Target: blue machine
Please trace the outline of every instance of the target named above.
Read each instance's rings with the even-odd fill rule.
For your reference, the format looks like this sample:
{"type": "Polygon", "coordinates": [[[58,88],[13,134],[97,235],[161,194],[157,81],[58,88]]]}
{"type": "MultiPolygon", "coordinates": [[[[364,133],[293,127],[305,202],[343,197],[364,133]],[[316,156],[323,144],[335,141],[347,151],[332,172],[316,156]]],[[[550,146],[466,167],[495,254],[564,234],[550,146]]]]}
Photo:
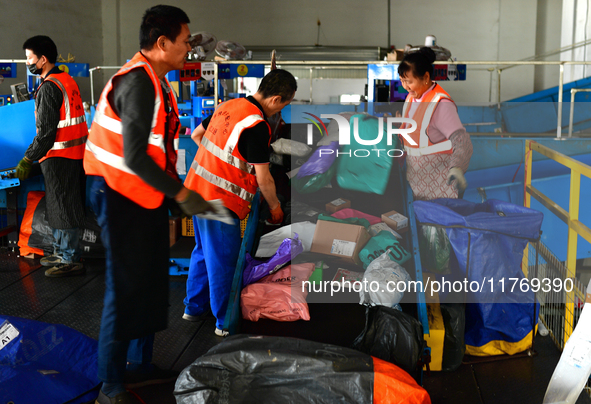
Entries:
{"type": "MultiPolygon", "coordinates": [[[[16,78],[17,74],[16,63],[0,63],[0,76],[4,78],[16,78]]],[[[13,104],[13,97],[11,93],[6,95],[0,95],[0,107],[7,105],[13,104]]]]}
{"type": "MultiPolygon", "coordinates": [[[[214,62],[187,62],[184,69],[168,73],[167,77],[173,86],[177,87],[179,109],[181,124],[192,132],[200,123],[204,119],[213,113],[216,105],[213,95],[214,62]],[[183,92],[185,88],[182,84],[188,84],[188,96],[184,96],[183,92]]],[[[244,77],[255,77],[262,78],[264,74],[264,65],[258,64],[218,64],[218,79],[223,80],[244,77]]],[[[227,92],[219,80],[218,85],[219,102],[225,101],[226,99],[244,97],[245,94],[227,92]]]]}
{"type": "Polygon", "coordinates": [[[0,236],[7,236],[10,247],[16,247],[18,240],[18,207],[26,207],[26,197],[29,190],[43,189],[43,182],[41,178],[33,178],[22,184],[25,189],[20,188],[21,183],[15,176],[15,168],[36,134],[34,110],[35,102],[31,100],[5,106],[0,109],[0,144],[2,148],[0,155],[0,208],[7,208],[6,227],[0,229],[0,236]]]}

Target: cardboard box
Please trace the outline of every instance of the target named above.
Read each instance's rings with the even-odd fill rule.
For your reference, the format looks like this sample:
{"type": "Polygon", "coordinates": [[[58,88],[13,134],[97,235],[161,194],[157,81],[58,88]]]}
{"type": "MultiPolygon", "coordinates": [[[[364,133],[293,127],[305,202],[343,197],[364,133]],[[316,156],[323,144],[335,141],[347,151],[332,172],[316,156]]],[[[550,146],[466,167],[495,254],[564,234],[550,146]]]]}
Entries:
{"type": "Polygon", "coordinates": [[[339,198],[330,202],[325,205],[325,210],[331,214],[343,209],[352,207],[351,206],[351,202],[350,201],[343,198],[339,198]]]}
{"type": "Polygon", "coordinates": [[[387,57],[386,60],[389,61],[400,61],[403,59],[404,55],[404,49],[392,49],[391,52],[387,53],[387,57]]]}
{"type": "Polygon", "coordinates": [[[172,246],[177,242],[180,237],[181,233],[181,218],[179,217],[169,217],[169,234],[170,244],[168,245],[172,246]]]}
{"type": "Polygon", "coordinates": [[[393,210],[383,214],[381,216],[382,221],[387,224],[391,228],[399,233],[403,233],[407,231],[409,226],[408,218],[397,212],[393,210]]]}
{"type": "Polygon", "coordinates": [[[370,238],[369,234],[366,229],[362,226],[319,220],[317,223],[311,247],[311,252],[319,253],[341,258],[347,261],[358,265],[362,265],[358,257],[359,251],[363,248],[370,238]]]}
{"type": "Polygon", "coordinates": [[[370,226],[369,229],[370,236],[374,237],[374,236],[378,235],[381,231],[388,231],[398,239],[401,240],[402,236],[385,223],[384,222],[380,222],[370,226]]]}

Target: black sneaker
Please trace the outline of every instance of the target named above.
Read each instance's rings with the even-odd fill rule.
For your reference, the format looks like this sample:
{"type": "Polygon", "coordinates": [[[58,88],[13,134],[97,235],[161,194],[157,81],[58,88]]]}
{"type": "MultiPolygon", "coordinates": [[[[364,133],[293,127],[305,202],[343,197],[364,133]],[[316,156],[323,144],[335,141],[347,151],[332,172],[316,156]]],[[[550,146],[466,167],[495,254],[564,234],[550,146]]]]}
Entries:
{"type": "Polygon", "coordinates": [[[45,271],[45,276],[50,277],[61,277],[81,275],[85,273],[85,268],[81,262],[74,263],[61,263],[54,266],[50,268],[45,271]]]}
{"type": "Polygon", "coordinates": [[[118,394],[114,397],[109,397],[104,394],[101,389],[98,397],[95,402],[95,404],[142,404],[142,402],[129,392],[126,391],[122,393],[118,394]]]}
{"type": "Polygon", "coordinates": [[[211,310],[209,310],[197,315],[191,315],[187,313],[183,313],[182,319],[193,322],[201,321],[212,318],[215,318],[212,313],[211,310]]]}
{"type": "Polygon", "coordinates": [[[50,256],[44,257],[40,259],[40,265],[48,267],[52,267],[58,264],[63,263],[63,260],[61,256],[55,254],[50,256]]]}
{"type": "Polygon", "coordinates": [[[162,369],[154,365],[150,365],[150,370],[140,369],[141,370],[126,371],[124,378],[124,384],[126,388],[136,388],[154,384],[158,384],[165,383],[176,380],[179,374],[177,371],[162,369]]]}

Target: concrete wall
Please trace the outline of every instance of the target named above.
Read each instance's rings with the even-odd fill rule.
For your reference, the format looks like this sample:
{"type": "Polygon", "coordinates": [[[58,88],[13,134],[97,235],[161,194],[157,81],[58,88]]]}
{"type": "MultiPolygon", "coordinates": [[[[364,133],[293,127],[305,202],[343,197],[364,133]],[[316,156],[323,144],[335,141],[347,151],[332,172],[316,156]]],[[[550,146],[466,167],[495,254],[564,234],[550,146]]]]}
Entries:
{"type": "MultiPolygon", "coordinates": [[[[321,45],[388,46],[388,0],[355,0],[323,1],[305,0],[283,1],[253,0],[248,2],[179,0],[174,4],[185,10],[191,19],[190,30],[212,32],[217,38],[235,41],[247,45],[321,45]],[[317,20],[322,23],[318,30],[317,20]]],[[[451,50],[453,56],[459,60],[514,60],[534,55],[536,48],[537,0],[506,0],[486,1],[448,0],[445,4],[429,0],[391,0],[391,28],[390,43],[400,48],[407,44],[418,45],[423,43],[426,35],[433,34],[437,36],[438,44],[451,50]]],[[[445,87],[458,102],[486,102],[490,98],[491,74],[481,68],[470,68],[466,82],[445,83],[445,87]]],[[[137,50],[137,32],[140,15],[150,3],[143,0],[102,0],[120,4],[121,14],[127,16],[128,25],[121,19],[121,61],[137,50]]],[[[502,98],[507,99],[530,93],[534,90],[533,67],[521,67],[504,72],[502,80],[502,98]]],[[[494,76],[492,100],[496,100],[496,76],[494,76]]]]}
{"type": "MultiPolygon", "coordinates": [[[[562,0],[538,0],[536,31],[536,50],[535,54],[539,55],[559,49],[561,46],[561,39],[559,34],[561,31],[562,0]]],[[[558,85],[559,75],[559,66],[536,66],[534,69],[534,91],[538,91],[558,85]]],[[[560,60],[560,54],[557,53],[541,58],[539,60],[554,61],[560,60]]]]}
{"type": "MultiPolygon", "coordinates": [[[[173,3],[185,10],[191,19],[191,32],[208,31],[223,39],[235,41],[246,45],[299,45],[380,46],[387,47],[389,43],[399,48],[407,44],[420,45],[427,34],[437,35],[438,44],[451,50],[453,56],[459,60],[516,60],[555,48],[555,39],[560,37],[561,0],[449,0],[444,3],[431,0],[391,0],[391,33],[388,39],[388,0],[274,0],[251,0],[247,2],[232,0],[178,0],[173,3]]],[[[138,50],[138,29],[143,12],[156,3],[144,0],[105,0],[90,2],[39,0],[22,0],[18,2],[4,2],[0,16],[0,26],[10,34],[0,36],[0,58],[25,58],[20,46],[26,38],[41,33],[52,36],[62,54],[73,53],[77,62],[88,63],[92,66],[120,66],[138,50]]],[[[458,102],[486,102],[497,98],[497,78],[483,67],[468,67],[467,81],[443,84],[458,102]]],[[[508,99],[529,93],[552,82],[551,73],[538,69],[534,78],[534,67],[519,67],[503,72],[501,98],[508,99]]],[[[95,74],[95,100],[113,71],[95,74]]],[[[85,100],[90,100],[88,79],[78,79],[85,100]]],[[[10,93],[6,82],[0,85],[0,93],[10,93]]],[[[18,73],[24,75],[24,66],[20,65],[18,73]]]]}
{"type": "MultiPolygon", "coordinates": [[[[591,40],[591,25],[589,22],[591,15],[591,0],[563,0],[562,7],[561,47],[563,47],[591,40]]],[[[565,82],[573,81],[588,76],[591,72],[591,66],[577,65],[566,65],[564,72],[564,78],[565,82]]],[[[570,50],[561,54],[561,60],[591,61],[591,45],[587,45],[570,50]]]]}
{"type": "MultiPolygon", "coordinates": [[[[58,49],[58,53],[67,58],[68,53],[74,55],[76,63],[87,63],[92,67],[102,64],[103,56],[101,2],[92,2],[72,0],[22,0],[18,1],[1,1],[0,6],[0,59],[25,59],[25,55],[22,45],[29,38],[36,35],[47,35],[53,39],[58,49]]],[[[11,94],[10,85],[20,82],[26,82],[26,68],[24,64],[17,64],[18,75],[16,79],[6,79],[0,86],[0,94],[11,94]]],[[[83,101],[90,100],[90,86],[88,78],[75,78],[81,89],[83,101]]]]}

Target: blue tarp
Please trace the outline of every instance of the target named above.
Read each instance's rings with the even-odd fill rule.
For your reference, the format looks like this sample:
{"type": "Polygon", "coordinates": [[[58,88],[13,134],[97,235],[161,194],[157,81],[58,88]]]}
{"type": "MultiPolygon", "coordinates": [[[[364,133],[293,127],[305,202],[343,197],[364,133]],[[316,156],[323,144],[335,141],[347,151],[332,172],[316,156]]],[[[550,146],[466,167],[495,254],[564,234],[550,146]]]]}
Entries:
{"type": "MultiPolygon", "coordinates": [[[[529,240],[539,239],[543,216],[541,212],[498,200],[490,200],[478,204],[460,199],[438,199],[430,201],[416,201],[412,204],[419,223],[441,225],[445,228],[456,258],[451,260],[452,274],[439,276],[440,281],[444,278],[453,282],[467,278],[468,282],[477,282],[480,287],[476,293],[469,292],[467,296],[465,341],[468,347],[482,347],[482,352],[468,351],[473,354],[516,353],[515,348],[511,344],[519,345],[518,349],[523,350],[523,341],[537,323],[537,308],[534,315],[534,294],[520,283],[524,276],[521,266],[525,246],[529,240]],[[467,274],[468,252],[470,261],[467,274]],[[517,286],[513,287],[515,281],[517,286]]],[[[451,294],[447,296],[444,292],[440,297],[453,298],[451,294]]]]}
{"type": "Polygon", "coordinates": [[[3,402],[13,402],[19,404],[43,404],[82,403],[97,397],[98,391],[84,394],[97,386],[100,382],[97,377],[97,341],[63,325],[46,323],[9,316],[0,316],[0,397],[3,402]]]}

